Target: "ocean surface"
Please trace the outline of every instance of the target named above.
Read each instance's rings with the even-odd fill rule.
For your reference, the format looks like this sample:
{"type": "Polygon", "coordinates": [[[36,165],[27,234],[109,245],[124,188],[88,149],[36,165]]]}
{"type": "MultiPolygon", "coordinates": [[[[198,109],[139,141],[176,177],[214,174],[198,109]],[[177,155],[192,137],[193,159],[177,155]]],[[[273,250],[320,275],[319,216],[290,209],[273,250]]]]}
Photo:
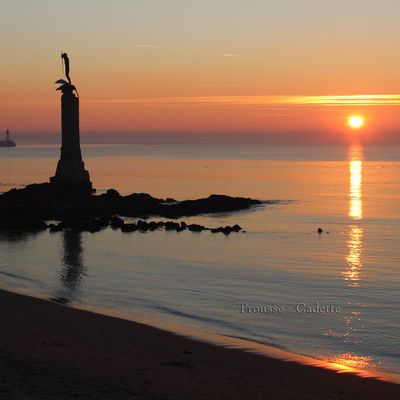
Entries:
{"type": "MultiPolygon", "coordinates": [[[[400,372],[400,145],[396,144],[274,144],[169,144],[83,145],[85,164],[99,193],[112,187],[123,193],[146,192],[158,197],[179,199],[204,197],[214,193],[249,197],[265,200],[282,200],[279,204],[258,206],[244,212],[207,215],[182,220],[212,227],[240,224],[246,232],[226,236],[222,234],[159,231],[144,233],[124,233],[107,229],[95,234],[68,232],[30,234],[0,233],[0,288],[44,298],[65,297],[71,306],[98,310],[187,334],[217,338],[222,342],[230,343],[237,338],[245,348],[254,344],[326,362],[340,370],[361,370],[374,376],[400,372]]],[[[50,146],[19,146],[14,149],[0,149],[0,191],[46,180],[54,174],[60,147],[50,146]]]]}

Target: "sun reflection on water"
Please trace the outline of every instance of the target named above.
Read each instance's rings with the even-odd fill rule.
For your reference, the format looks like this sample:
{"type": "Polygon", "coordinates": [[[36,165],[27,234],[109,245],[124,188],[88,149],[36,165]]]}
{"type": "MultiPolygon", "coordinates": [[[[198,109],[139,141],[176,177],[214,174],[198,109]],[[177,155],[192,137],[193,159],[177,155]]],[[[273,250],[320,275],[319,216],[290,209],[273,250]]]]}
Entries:
{"type": "Polygon", "coordinates": [[[362,219],[363,215],[362,205],[362,169],[363,165],[361,160],[351,160],[350,163],[350,187],[349,196],[350,200],[349,211],[349,216],[355,219],[362,219]]]}
{"type": "Polygon", "coordinates": [[[350,226],[349,236],[347,244],[348,248],[348,254],[346,258],[347,264],[346,270],[342,273],[345,280],[348,281],[348,286],[355,287],[359,287],[360,273],[362,266],[362,248],[363,228],[356,226],[350,226]]]}
{"type": "MultiPolygon", "coordinates": [[[[354,145],[350,147],[349,156],[349,176],[348,215],[353,221],[349,226],[347,244],[346,267],[342,274],[343,279],[345,280],[349,288],[356,288],[360,286],[360,277],[363,264],[363,240],[364,230],[360,223],[363,218],[362,184],[363,186],[363,161],[362,148],[358,145],[354,145]]],[[[338,338],[344,343],[350,346],[355,350],[362,343],[360,335],[359,328],[363,328],[362,321],[362,312],[354,308],[349,314],[344,317],[344,328],[342,332],[338,331],[327,331],[324,335],[338,338]]],[[[359,370],[373,370],[377,368],[379,364],[375,362],[373,357],[366,355],[362,355],[358,354],[353,351],[349,351],[334,355],[327,361],[340,370],[346,371],[359,370]]],[[[359,306],[359,304],[349,301],[348,306],[359,306]]]]}
{"type": "MultiPolygon", "coordinates": [[[[349,173],[350,171],[349,199],[349,210],[348,214],[354,221],[361,220],[363,216],[362,187],[363,160],[362,153],[362,148],[358,145],[354,145],[350,147],[349,173]]],[[[345,271],[342,274],[350,287],[359,287],[360,273],[362,266],[363,234],[363,228],[355,224],[349,225],[349,234],[347,242],[348,253],[346,257],[347,267],[345,271]]]]}
{"type": "Polygon", "coordinates": [[[355,145],[350,148],[350,159],[349,163],[350,175],[349,202],[349,216],[355,220],[362,219],[363,215],[362,190],[362,178],[363,168],[362,153],[362,149],[359,145],[355,145]]]}
{"type": "Polygon", "coordinates": [[[348,353],[343,353],[336,355],[329,360],[329,362],[342,366],[359,369],[366,369],[373,370],[377,368],[377,364],[373,362],[373,358],[369,356],[362,356],[351,352],[346,352],[348,353]]]}

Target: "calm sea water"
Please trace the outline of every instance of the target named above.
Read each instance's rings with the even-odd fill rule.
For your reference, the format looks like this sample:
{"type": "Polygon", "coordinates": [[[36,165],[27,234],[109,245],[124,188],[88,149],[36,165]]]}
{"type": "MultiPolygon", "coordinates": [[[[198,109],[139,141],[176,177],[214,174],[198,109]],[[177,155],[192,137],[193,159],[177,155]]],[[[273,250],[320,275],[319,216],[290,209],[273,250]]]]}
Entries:
{"type": "MultiPolygon", "coordinates": [[[[95,186],[101,191],[114,186],[122,193],[147,192],[159,197],[196,198],[215,193],[279,200],[281,204],[260,206],[244,212],[185,218],[187,222],[198,222],[210,227],[239,223],[246,232],[225,236],[221,234],[182,232],[123,233],[109,229],[94,234],[73,232],[28,234],[0,233],[0,284],[2,288],[46,298],[65,297],[76,307],[101,309],[108,313],[146,322],[180,332],[191,332],[200,335],[218,335],[219,339],[239,338],[250,344],[255,343],[331,362],[339,368],[357,368],[375,373],[391,372],[400,373],[400,268],[400,145],[394,145],[243,145],[164,145],[83,146],[85,161],[95,186]],[[281,313],[241,312],[241,304],[254,307],[269,306],[281,307],[281,313]],[[305,313],[303,307],[317,304],[337,307],[337,313],[305,313]],[[323,228],[324,234],[316,233],[319,227],[323,228]]],[[[46,181],[54,172],[59,150],[57,146],[21,146],[14,149],[0,149],[0,191],[34,182],[46,181]]]]}

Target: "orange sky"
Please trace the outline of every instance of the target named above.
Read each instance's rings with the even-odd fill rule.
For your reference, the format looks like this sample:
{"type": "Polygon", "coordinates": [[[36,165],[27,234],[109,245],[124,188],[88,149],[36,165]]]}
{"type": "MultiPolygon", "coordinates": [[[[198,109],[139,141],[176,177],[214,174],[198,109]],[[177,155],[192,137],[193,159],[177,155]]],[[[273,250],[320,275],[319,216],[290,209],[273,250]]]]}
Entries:
{"type": "Polygon", "coordinates": [[[34,2],[17,1],[0,3],[0,37],[2,52],[0,83],[0,131],[9,128],[15,132],[50,132],[59,130],[59,95],[53,82],[62,77],[60,50],[68,51],[71,61],[71,77],[81,96],[81,130],[86,132],[141,131],[229,131],[242,132],[333,131],[346,136],[346,117],[354,112],[366,116],[365,131],[372,135],[387,131],[397,131],[400,124],[399,99],[378,96],[400,94],[400,54],[398,50],[400,3],[388,0],[374,1],[283,0],[278,2],[212,0],[181,0],[117,1],[93,0],[63,2],[56,0],[38,0],[34,2]],[[337,98],[338,95],[371,95],[375,97],[337,98]]]}

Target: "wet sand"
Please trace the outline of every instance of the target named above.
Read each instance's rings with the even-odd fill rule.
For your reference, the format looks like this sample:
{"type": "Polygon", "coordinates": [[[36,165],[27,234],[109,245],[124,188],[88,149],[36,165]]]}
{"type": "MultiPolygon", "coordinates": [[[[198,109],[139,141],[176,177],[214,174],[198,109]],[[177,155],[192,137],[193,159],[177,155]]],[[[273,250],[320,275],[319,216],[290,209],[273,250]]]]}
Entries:
{"type": "Polygon", "coordinates": [[[7,399],[168,399],[239,399],[243,400],[262,399],[400,399],[400,385],[338,373],[329,370],[271,358],[235,349],[230,349],[189,339],[142,324],[71,308],[47,301],[15,294],[0,290],[0,399],[7,399]]]}

